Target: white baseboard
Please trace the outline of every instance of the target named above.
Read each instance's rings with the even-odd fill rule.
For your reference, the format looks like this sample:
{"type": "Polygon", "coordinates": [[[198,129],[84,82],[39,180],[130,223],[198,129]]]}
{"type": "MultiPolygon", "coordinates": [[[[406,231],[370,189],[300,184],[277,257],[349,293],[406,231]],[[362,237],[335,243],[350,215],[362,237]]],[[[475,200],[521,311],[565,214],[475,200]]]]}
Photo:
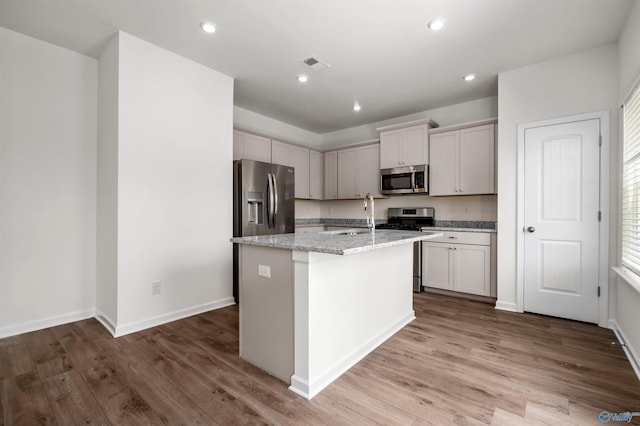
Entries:
{"type": "Polygon", "coordinates": [[[291,378],[290,390],[307,399],[311,399],[345,372],[357,363],[405,326],[415,319],[415,313],[412,309],[409,314],[379,333],[367,342],[323,373],[309,380],[294,374],[291,378]]]}
{"type": "Polygon", "coordinates": [[[613,330],[618,340],[621,344],[624,351],[639,380],[640,378],[640,358],[634,348],[630,344],[623,331],[618,324],[615,319],[609,319],[609,328],[613,330]]]}
{"type": "Polygon", "coordinates": [[[112,319],[102,312],[100,310],[96,309],[95,316],[96,320],[98,320],[107,330],[111,335],[115,337],[115,331],[116,327],[114,323],[114,321],[110,320],[112,319]]]}
{"type": "Polygon", "coordinates": [[[496,301],[495,309],[506,311],[514,312],[518,312],[516,303],[502,301],[498,300],[499,301],[496,301]]]}
{"type": "MultiPolygon", "coordinates": [[[[171,312],[157,316],[116,326],[113,335],[118,337],[164,324],[212,310],[221,308],[235,304],[234,298],[231,297],[176,311],[171,312]]],[[[109,330],[109,326],[99,319],[100,322],[109,330]]]]}
{"type": "Polygon", "coordinates": [[[8,337],[30,332],[61,325],[94,317],[95,313],[95,309],[90,309],[46,318],[17,325],[14,325],[6,327],[0,327],[0,338],[8,337]]]}

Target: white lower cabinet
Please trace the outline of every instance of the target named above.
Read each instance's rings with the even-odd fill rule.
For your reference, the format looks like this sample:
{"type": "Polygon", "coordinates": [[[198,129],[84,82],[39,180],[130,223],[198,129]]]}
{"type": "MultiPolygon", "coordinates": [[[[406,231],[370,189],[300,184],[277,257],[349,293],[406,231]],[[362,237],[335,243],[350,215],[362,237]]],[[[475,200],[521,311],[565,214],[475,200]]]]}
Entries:
{"type": "Polygon", "coordinates": [[[436,239],[423,241],[423,279],[426,287],[460,292],[483,296],[494,296],[492,265],[491,234],[478,232],[443,232],[443,236],[436,239]]]}

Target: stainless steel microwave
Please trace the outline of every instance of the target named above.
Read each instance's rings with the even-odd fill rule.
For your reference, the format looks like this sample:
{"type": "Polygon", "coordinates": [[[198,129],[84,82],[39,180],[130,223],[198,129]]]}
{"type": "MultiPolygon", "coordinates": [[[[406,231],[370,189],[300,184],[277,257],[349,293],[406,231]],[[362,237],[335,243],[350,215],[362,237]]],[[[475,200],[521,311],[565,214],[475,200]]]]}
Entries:
{"type": "Polygon", "coordinates": [[[381,169],[381,190],[382,194],[390,195],[399,194],[428,194],[428,165],[420,165],[416,166],[407,166],[385,169],[381,169]]]}

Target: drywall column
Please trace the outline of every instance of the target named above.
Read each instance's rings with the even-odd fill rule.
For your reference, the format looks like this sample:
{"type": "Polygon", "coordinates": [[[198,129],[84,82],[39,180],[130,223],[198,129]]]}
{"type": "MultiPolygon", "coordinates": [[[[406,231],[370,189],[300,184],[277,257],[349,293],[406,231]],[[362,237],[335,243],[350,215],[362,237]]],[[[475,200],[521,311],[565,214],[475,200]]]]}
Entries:
{"type": "Polygon", "coordinates": [[[233,79],[218,72],[127,34],[120,32],[114,40],[117,59],[117,66],[113,65],[114,55],[105,50],[102,58],[111,62],[99,68],[112,75],[100,77],[102,87],[117,87],[117,103],[112,99],[103,103],[108,128],[101,127],[100,155],[101,201],[100,213],[108,216],[100,220],[101,245],[99,262],[105,269],[98,292],[108,299],[98,301],[97,305],[111,311],[114,289],[116,294],[117,313],[108,326],[117,336],[232,303],[232,250],[229,241],[232,231],[232,211],[227,207],[232,201],[232,147],[233,79]],[[114,248],[109,234],[114,226],[118,230],[114,248]],[[160,282],[160,294],[152,294],[153,282],[160,282]],[[113,147],[113,139],[117,137],[117,148],[113,147]],[[117,119],[111,116],[117,109],[117,119]],[[112,157],[117,151],[117,163],[112,157]]]}

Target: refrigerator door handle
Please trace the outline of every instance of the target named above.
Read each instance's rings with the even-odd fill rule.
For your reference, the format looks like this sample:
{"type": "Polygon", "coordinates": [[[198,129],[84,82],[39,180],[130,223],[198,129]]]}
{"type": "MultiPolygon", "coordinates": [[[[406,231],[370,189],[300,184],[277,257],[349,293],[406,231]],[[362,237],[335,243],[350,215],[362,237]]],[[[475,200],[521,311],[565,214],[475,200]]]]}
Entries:
{"type": "Polygon", "coordinates": [[[275,221],[276,217],[278,214],[278,191],[276,178],[275,174],[271,174],[273,182],[274,196],[274,204],[273,221],[275,227],[275,221]]]}
{"type": "Polygon", "coordinates": [[[270,229],[275,225],[274,214],[274,203],[275,199],[274,194],[274,185],[273,176],[270,172],[267,176],[268,198],[267,220],[267,224],[270,229]]]}

